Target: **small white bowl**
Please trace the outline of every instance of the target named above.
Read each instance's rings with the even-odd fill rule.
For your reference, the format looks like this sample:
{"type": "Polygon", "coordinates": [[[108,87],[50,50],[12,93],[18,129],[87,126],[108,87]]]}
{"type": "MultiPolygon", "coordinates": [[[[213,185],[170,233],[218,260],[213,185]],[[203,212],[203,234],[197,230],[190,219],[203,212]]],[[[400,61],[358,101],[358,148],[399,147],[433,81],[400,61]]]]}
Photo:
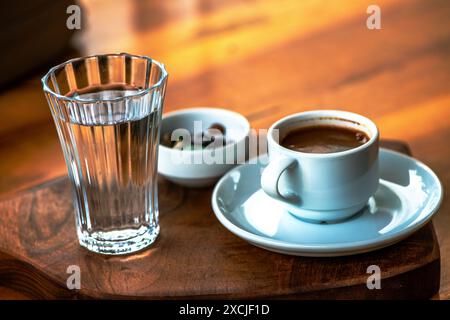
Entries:
{"type": "Polygon", "coordinates": [[[176,129],[186,129],[193,134],[194,130],[194,122],[201,121],[203,131],[215,123],[221,124],[226,129],[225,136],[231,142],[222,147],[211,148],[192,150],[180,150],[167,147],[160,143],[158,161],[158,173],[174,183],[189,187],[204,187],[213,185],[218,179],[237,164],[241,163],[247,159],[248,151],[248,137],[250,133],[250,125],[247,119],[241,114],[225,109],[201,107],[203,108],[192,108],[171,112],[163,115],[161,125],[161,139],[167,133],[171,134],[176,129]],[[217,159],[224,159],[216,155],[228,155],[228,161],[217,161],[217,159]],[[211,159],[216,159],[215,163],[211,163],[211,159]]]}

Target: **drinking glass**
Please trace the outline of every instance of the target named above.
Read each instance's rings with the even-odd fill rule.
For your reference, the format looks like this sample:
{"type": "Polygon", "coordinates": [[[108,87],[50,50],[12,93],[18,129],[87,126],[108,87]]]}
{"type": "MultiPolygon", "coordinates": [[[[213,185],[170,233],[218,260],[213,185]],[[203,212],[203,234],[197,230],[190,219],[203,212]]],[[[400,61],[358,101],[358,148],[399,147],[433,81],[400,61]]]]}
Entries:
{"type": "Polygon", "coordinates": [[[76,215],[76,227],[80,245],[94,252],[106,254],[124,254],[141,250],[154,242],[159,233],[157,187],[157,167],[160,126],[167,76],[164,65],[148,57],[125,54],[106,54],[73,59],[52,68],[42,79],[43,89],[52,113],[64,155],[72,188],[73,203],[76,215]]]}

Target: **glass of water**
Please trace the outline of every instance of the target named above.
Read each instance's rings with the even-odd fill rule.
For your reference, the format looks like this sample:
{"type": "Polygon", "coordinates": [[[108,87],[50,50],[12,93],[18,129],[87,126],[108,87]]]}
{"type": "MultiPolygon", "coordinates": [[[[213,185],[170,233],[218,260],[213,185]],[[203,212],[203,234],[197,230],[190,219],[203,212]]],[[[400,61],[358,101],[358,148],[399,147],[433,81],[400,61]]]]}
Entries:
{"type": "Polygon", "coordinates": [[[159,233],[157,187],[157,166],[160,125],[167,78],[167,72],[162,64],[148,57],[125,54],[107,54],[74,59],[52,68],[42,79],[43,88],[55,123],[65,158],[72,189],[74,207],[76,214],[76,226],[80,245],[92,251],[105,254],[124,254],[141,250],[154,242],[159,233]]]}

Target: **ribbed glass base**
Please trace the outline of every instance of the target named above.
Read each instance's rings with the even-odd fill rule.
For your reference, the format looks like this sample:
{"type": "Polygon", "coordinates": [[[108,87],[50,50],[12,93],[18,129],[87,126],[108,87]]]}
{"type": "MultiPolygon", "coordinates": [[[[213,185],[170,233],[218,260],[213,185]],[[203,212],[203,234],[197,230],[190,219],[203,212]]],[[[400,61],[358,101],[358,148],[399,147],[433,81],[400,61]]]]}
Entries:
{"type": "Polygon", "coordinates": [[[159,225],[155,226],[147,226],[136,229],[126,229],[118,231],[102,232],[98,232],[89,234],[85,233],[79,233],[78,236],[80,245],[91,251],[102,254],[117,255],[127,254],[139,251],[144,249],[153,243],[156,239],[160,230],[159,225]]]}

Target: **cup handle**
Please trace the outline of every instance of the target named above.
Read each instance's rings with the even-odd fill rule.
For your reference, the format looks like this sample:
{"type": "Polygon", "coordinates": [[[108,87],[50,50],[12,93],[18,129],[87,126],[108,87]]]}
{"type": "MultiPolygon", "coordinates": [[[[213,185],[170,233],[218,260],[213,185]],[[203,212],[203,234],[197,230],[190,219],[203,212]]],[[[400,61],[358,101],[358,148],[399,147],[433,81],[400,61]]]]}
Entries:
{"type": "Polygon", "coordinates": [[[267,166],[263,171],[261,178],[261,186],[264,192],[270,196],[275,199],[280,200],[285,202],[291,200],[283,196],[279,191],[278,185],[281,174],[289,167],[297,161],[293,159],[285,157],[281,157],[269,162],[267,166]]]}

